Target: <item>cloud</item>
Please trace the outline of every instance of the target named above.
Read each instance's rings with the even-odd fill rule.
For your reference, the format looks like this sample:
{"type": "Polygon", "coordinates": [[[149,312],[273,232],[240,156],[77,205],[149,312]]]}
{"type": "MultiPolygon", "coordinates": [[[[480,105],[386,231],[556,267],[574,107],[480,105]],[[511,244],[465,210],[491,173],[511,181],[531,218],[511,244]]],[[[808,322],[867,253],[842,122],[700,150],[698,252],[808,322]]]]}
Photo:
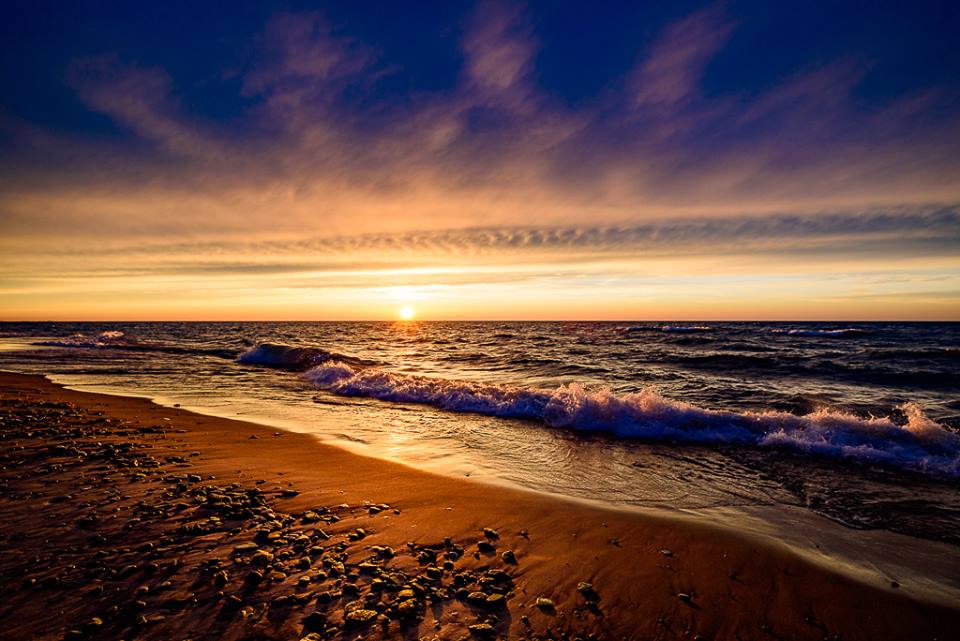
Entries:
{"type": "MultiPolygon", "coordinates": [[[[681,253],[685,255],[722,254],[752,255],[772,250],[787,253],[816,249],[841,253],[856,250],[870,251],[873,246],[892,242],[904,252],[913,245],[927,252],[952,255],[955,244],[960,242],[960,206],[854,212],[820,212],[806,215],[786,214],[669,220],[647,223],[627,223],[608,225],[480,227],[315,237],[292,240],[141,244],[101,251],[102,256],[156,256],[180,261],[184,255],[205,257],[194,269],[212,272],[224,269],[211,260],[258,256],[256,264],[245,263],[245,271],[262,273],[304,269],[347,269],[372,264],[358,261],[357,256],[373,257],[377,265],[388,255],[394,267],[415,267],[436,258],[466,260],[502,255],[514,260],[542,259],[545,254],[574,254],[652,256],[681,253]],[[327,256],[327,260],[308,262],[263,262],[281,256],[327,256]]],[[[50,255],[76,255],[79,250],[63,247],[50,255]]]]}
{"type": "Polygon", "coordinates": [[[212,160],[222,158],[223,154],[217,142],[199,132],[201,128],[185,121],[178,108],[178,103],[171,95],[171,79],[167,73],[158,68],[141,68],[121,63],[115,54],[77,60],[69,67],[68,78],[82,100],[93,110],[110,116],[139,135],[160,144],[164,149],[177,155],[212,160]]]}
{"type": "Polygon", "coordinates": [[[724,45],[732,30],[732,25],[725,19],[723,10],[718,5],[699,11],[668,26],[651,47],[648,57],[636,70],[630,79],[634,103],[640,107],[672,108],[696,96],[704,69],[709,61],[724,45]]]}
{"type": "Polygon", "coordinates": [[[594,237],[640,240],[648,227],[661,236],[687,219],[747,220],[774,212],[813,220],[812,211],[851,214],[903,205],[913,211],[960,200],[960,117],[948,108],[956,94],[928,86],[866,111],[854,95],[867,67],[856,56],[785,72],[778,80],[753,92],[704,93],[701,88],[711,60],[738,33],[724,6],[711,7],[664,24],[648,46],[638,41],[639,62],[606,90],[572,109],[538,86],[537,61],[543,52],[529,10],[486,2],[471,13],[453,56],[462,56],[463,69],[455,86],[410,92],[401,99],[381,100],[377,82],[391,74],[404,75],[373,43],[364,43],[317,12],[276,14],[263,27],[254,44],[255,58],[241,76],[238,113],[228,121],[210,122],[192,110],[187,90],[163,69],[126,62],[114,55],[80,60],[70,68],[70,81],[85,104],[136,135],[120,140],[42,131],[16,122],[0,124],[21,142],[16,156],[3,158],[0,199],[4,245],[44,247],[80,238],[98,250],[129,244],[129,239],[149,233],[157,242],[219,238],[360,237],[379,230],[383,247],[408,242],[425,250],[466,228],[503,229],[503,233],[479,232],[465,246],[560,247],[594,237]]]}
{"type": "Polygon", "coordinates": [[[462,45],[466,58],[466,67],[470,84],[480,97],[498,107],[523,111],[532,108],[527,102],[534,91],[530,83],[535,47],[534,40],[523,11],[517,5],[487,2],[479,5],[475,11],[462,45]]]}

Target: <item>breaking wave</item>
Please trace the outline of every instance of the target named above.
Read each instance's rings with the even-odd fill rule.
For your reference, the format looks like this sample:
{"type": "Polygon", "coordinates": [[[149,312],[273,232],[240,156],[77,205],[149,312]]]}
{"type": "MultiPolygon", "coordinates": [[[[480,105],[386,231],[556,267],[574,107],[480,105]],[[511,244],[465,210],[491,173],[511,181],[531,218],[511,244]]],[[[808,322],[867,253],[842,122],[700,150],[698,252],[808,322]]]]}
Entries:
{"type": "Polygon", "coordinates": [[[710,332],[715,329],[710,326],[704,326],[700,325],[694,326],[683,326],[666,325],[662,326],[631,326],[623,328],[622,331],[629,333],[638,332],[652,332],[675,333],[695,333],[710,332]]]}
{"type": "Polygon", "coordinates": [[[329,360],[307,370],[302,376],[318,388],[340,395],[372,398],[384,401],[424,404],[450,411],[539,421],[551,427],[612,434],[622,438],[709,444],[733,444],[792,449],[811,454],[889,465],[936,476],[960,477],[960,436],[926,417],[918,406],[909,404],[902,407],[907,422],[902,426],[889,418],[863,418],[843,412],[820,410],[803,416],[779,411],[740,413],[705,409],[664,397],[652,389],[620,396],[608,390],[589,390],[574,382],[551,390],[486,384],[398,374],[375,368],[356,368],[344,362],[329,360]]]}
{"type": "Polygon", "coordinates": [[[95,336],[89,336],[82,334],[76,334],[72,336],[60,339],[45,341],[39,341],[33,344],[41,346],[85,348],[96,348],[118,346],[125,335],[124,331],[114,330],[101,332],[95,336]]]}
{"type": "Polygon", "coordinates": [[[772,329],[770,333],[794,336],[811,337],[850,337],[865,334],[865,330],[857,328],[840,328],[838,329],[772,329]]]}
{"type": "Polygon", "coordinates": [[[237,360],[242,363],[296,371],[303,371],[327,361],[335,360],[355,364],[363,364],[364,360],[312,347],[297,347],[271,343],[263,343],[252,348],[241,354],[237,360]]]}
{"type": "Polygon", "coordinates": [[[69,337],[43,341],[35,341],[34,345],[42,346],[84,349],[98,349],[123,350],[137,352],[158,352],[179,355],[201,355],[232,359],[236,357],[238,351],[225,348],[184,347],[177,345],[132,341],[123,331],[115,330],[101,332],[93,337],[79,333],[69,337]]]}

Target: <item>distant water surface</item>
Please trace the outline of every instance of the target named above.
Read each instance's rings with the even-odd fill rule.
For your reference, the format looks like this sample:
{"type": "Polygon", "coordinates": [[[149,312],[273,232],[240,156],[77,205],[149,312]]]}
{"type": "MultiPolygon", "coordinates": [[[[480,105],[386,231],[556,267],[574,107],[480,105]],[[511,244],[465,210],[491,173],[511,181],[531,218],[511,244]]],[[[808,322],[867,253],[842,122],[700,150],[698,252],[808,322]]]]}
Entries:
{"type": "Polygon", "coordinates": [[[695,510],[781,506],[810,510],[852,527],[884,529],[956,545],[960,542],[960,323],[712,323],[478,322],[344,323],[0,323],[0,369],[53,375],[54,379],[80,388],[149,396],[162,402],[311,432],[368,453],[443,472],[512,483],[542,491],[617,504],[695,510]]]}

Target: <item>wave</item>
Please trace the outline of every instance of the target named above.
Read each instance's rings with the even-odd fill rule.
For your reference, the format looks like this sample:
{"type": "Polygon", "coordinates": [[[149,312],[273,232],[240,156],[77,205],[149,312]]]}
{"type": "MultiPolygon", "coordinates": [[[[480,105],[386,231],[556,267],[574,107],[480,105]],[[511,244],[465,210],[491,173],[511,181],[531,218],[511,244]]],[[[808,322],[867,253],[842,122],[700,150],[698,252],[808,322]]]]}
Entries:
{"type": "Polygon", "coordinates": [[[625,438],[686,443],[750,445],[760,447],[786,448],[823,456],[890,465],[935,476],[960,477],[960,436],[926,417],[918,406],[909,404],[902,408],[908,422],[901,426],[889,418],[861,418],[852,414],[825,410],[799,415],[778,411],[742,413],[705,409],[663,397],[653,389],[619,395],[605,389],[590,391],[575,382],[550,390],[477,383],[398,374],[375,368],[355,368],[347,363],[330,360],[309,369],[302,376],[313,385],[334,394],[396,402],[424,404],[449,411],[534,420],[552,427],[589,432],[602,432],[625,438]]]}
{"type": "Polygon", "coordinates": [[[118,345],[125,335],[124,331],[114,330],[101,332],[93,337],[82,334],[78,334],[65,338],[53,340],[35,342],[34,344],[40,346],[90,348],[110,347],[118,345]]]}
{"type": "Polygon", "coordinates": [[[698,326],[684,326],[666,325],[662,326],[654,325],[642,325],[640,326],[632,326],[622,327],[621,331],[628,333],[643,332],[680,333],[693,333],[712,332],[715,328],[708,326],[696,325],[698,326]]]}
{"type": "Polygon", "coordinates": [[[304,371],[325,362],[334,360],[359,365],[369,363],[360,359],[313,347],[298,347],[272,343],[262,343],[238,355],[237,359],[240,363],[264,366],[279,369],[298,371],[304,371]]]}
{"type": "Polygon", "coordinates": [[[98,349],[121,350],[140,352],[155,352],[179,355],[202,355],[230,359],[236,358],[238,351],[227,348],[186,347],[174,345],[154,343],[142,343],[128,338],[124,332],[117,330],[101,332],[95,336],[90,336],[79,334],[59,339],[33,342],[32,345],[82,349],[98,349]]]}
{"type": "Polygon", "coordinates": [[[849,337],[861,335],[867,333],[866,330],[858,328],[822,329],[778,329],[771,329],[771,333],[785,335],[807,337],[849,337]]]}

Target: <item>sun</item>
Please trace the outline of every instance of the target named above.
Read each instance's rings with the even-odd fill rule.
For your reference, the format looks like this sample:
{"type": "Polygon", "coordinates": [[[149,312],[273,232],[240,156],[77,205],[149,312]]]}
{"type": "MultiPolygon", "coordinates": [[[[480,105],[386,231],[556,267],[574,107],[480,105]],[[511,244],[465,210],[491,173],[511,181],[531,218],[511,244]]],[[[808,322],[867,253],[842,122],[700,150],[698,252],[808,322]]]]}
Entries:
{"type": "Polygon", "coordinates": [[[416,311],[411,305],[406,305],[401,307],[398,312],[400,319],[407,321],[407,320],[411,320],[416,316],[416,311]]]}

